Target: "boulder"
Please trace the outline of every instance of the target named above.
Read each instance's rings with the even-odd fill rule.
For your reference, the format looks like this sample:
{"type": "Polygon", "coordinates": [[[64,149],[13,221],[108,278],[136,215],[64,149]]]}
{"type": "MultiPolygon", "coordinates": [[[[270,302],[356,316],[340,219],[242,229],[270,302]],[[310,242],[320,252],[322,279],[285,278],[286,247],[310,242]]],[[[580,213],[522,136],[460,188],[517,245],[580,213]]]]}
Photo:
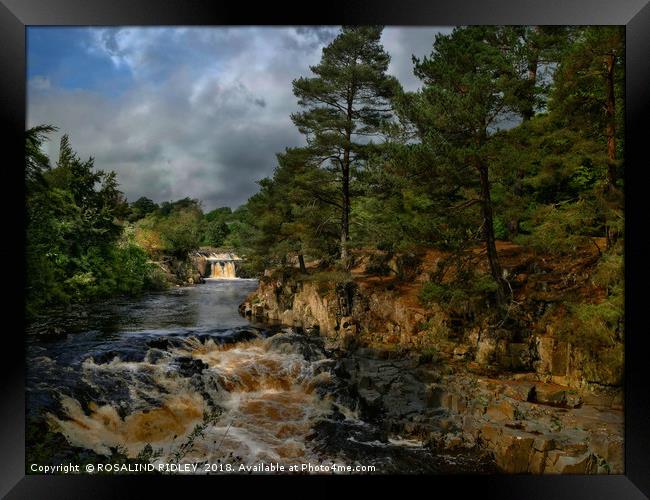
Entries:
{"type": "Polygon", "coordinates": [[[530,401],[535,389],[535,385],[531,383],[513,383],[505,386],[503,393],[503,395],[516,400],[521,401],[530,401]]]}
{"type": "Polygon", "coordinates": [[[496,402],[491,403],[487,408],[485,415],[490,419],[498,421],[513,420],[515,419],[516,407],[512,402],[506,399],[501,400],[496,402]]]}
{"type": "Polygon", "coordinates": [[[534,436],[514,429],[504,428],[500,436],[496,447],[494,451],[496,463],[505,473],[524,473],[529,471],[531,452],[533,448],[534,436]]]}
{"type": "Polygon", "coordinates": [[[552,384],[536,384],[534,388],[534,393],[531,393],[529,401],[536,403],[559,407],[565,407],[573,408],[578,407],[582,404],[582,400],[578,395],[571,392],[566,388],[552,384]]]}
{"type": "Polygon", "coordinates": [[[360,400],[362,413],[370,418],[376,418],[382,413],[382,396],[377,390],[359,389],[358,392],[360,400]]]}
{"type": "Polygon", "coordinates": [[[555,441],[553,435],[540,435],[535,438],[533,444],[533,449],[542,452],[546,452],[555,448],[555,441]]]}
{"type": "Polygon", "coordinates": [[[596,472],[597,466],[596,458],[592,453],[588,451],[581,455],[573,456],[560,451],[555,450],[548,453],[545,470],[544,472],[564,474],[586,474],[596,472]]]}

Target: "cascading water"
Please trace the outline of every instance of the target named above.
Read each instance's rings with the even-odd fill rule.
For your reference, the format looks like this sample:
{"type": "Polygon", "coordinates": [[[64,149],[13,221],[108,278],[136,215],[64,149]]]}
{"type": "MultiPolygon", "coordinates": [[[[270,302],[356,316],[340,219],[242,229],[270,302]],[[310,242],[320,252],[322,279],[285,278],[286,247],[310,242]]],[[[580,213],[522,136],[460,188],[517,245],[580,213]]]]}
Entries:
{"type": "Polygon", "coordinates": [[[206,250],[203,250],[196,253],[194,257],[197,261],[204,278],[221,279],[237,279],[237,273],[236,263],[243,260],[236,255],[231,253],[219,253],[206,250]]]}
{"type": "Polygon", "coordinates": [[[356,401],[336,374],[336,361],[327,353],[320,338],[295,333],[290,330],[250,324],[237,314],[237,306],[256,286],[256,280],[230,280],[214,280],[205,285],[152,294],[136,301],[118,300],[95,305],[81,314],[65,313],[57,320],[66,333],[55,338],[45,338],[37,332],[51,327],[52,317],[47,325],[34,325],[28,337],[27,407],[29,427],[27,445],[28,459],[36,448],[42,462],[44,443],[52,443],[49,460],[54,463],[90,455],[94,462],[113,460],[116,451],[134,461],[149,448],[153,463],[202,464],[229,464],[221,472],[242,472],[263,462],[290,465],[333,463],[347,466],[375,464],[377,472],[435,472],[441,460],[418,443],[391,443],[380,428],[359,418],[356,401]]]}
{"type": "Polygon", "coordinates": [[[211,268],[210,277],[218,279],[231,279],[236,278],[236,270],[234,261],[230,261],[208,260],[211,264],[211,268]]]}
{"type": "Polygon", "coordinates": [[[60,431],[73,446],[90,449],[100,454],[109,454],[111,448],[122,447],[133,458],[148,444],[160,452],[160,460],[166,462],[172,460],[197,424],[203,433],[182,458],[187,461],[217,462],[232,453],[248,465],[261,461],[270,461],[288,464],[316,459],[306,447],[306,438],[316,420],[325,416],[330,410],[330,403],[313,392],[316,386],[329,382],[330,372],[320,369],[328,363],[325,358],[309,363],[292,342],[292,335],[284,333],[269,339],[261,338],[234,344],[224,344],[211,338],[202,341],[193,336],[177,340],[165,350],[150,347],[142,361],[123,361],[119,356],[100,364],[90,357],[82,363],[82,380],[102,392],[101,384],[108,379],[119,378],[129,382],[129,410],[124,418],[120,417],[121,402],[111,400],[109,393],[104,404],[90,403],[85,412],[80,401],[68,396],[62,398],[63,417],[48,413],[47,418],[52,428],[60,431]]]}

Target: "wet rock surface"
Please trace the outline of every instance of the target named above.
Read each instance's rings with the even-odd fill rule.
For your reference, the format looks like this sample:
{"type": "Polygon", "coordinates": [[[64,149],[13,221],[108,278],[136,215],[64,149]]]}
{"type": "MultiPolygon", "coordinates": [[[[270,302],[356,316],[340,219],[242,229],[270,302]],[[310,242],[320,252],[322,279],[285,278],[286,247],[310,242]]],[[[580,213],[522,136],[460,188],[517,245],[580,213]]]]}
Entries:
{"type": "Polygon", "coordinates": [[[429,395],[428,384],[439,377],[438,373],[420,365],[419,356],[396,357],[391,353],[363,348],[351,351],[336,350],[332,355],[337,360],[334,370],[337,376],[337,382],[331,393],[335,402],[358,410],[358,419],[335,419],[319,423],[315,430],[314,439],[318,441],[320,450],[334,451],[349,460],[370,459],[384,473],[497,473],[498,469],[492,456],[475,446],[462,442],[457,446],[439,447],[428,438],[432,435],[449,429],[449,411],[429,395]]]}

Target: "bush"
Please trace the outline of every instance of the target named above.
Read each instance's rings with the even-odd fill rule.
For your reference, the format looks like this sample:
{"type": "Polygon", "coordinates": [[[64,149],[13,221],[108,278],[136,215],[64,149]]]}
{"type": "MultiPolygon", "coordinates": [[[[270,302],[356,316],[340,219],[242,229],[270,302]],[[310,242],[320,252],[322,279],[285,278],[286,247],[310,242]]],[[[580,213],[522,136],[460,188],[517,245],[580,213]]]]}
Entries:
{"type": "Polygon", "coordinates": [[[495,238],[500,240],[504,240],[508,239],[509,233],[507,226],[504,222],[502,218],[496,216],[493,221],[494,234],[495,238]]]}
{"type": "Polygon", "coordinates": [[[449,290],[446,286],[433,282],[427,282],[423,284],[418,296],[420,301],[424,305],[428,306],[434,303],[447,301],[449,297],[449,290]]]}
{"type": "Polygon", "coordinates": [[[391,271],[389,263],[391,257],[391,253],[374,253],[369,256],[368,263],[366,267],[366,272],[369,274],[383,276],[389,275],[391,271]]]}
{"type": "Polygon", "coordinates": [[[353,282],[350,272],[334,270],[335,271],[320,271],[313,274],[302,275],[302,281],[314,283],[317,288],[319,293],[323,295],[335,290],[336,285],[345,284],[353,282]]]}
{"type": "Polygon", "coordinates": [[[474,299],[478,299],[483,300],[497,291],[497,285],[490,275],[485,275],[477,276],[472,272],[468,273],[460,273],[454,281],[450,283],[439,283],[435,281],[431,281],[424,283],[419,293],[418,297],[422,305],[429,306],[434,303],[438,303],[449,308],[456,308],[474,299]]]}
{"type": "Polygon", "coordinates": [[[545,205],[536,209],[531,220],[522,222],[522,230],[530,233],[520,235],[515,238],[515,242],[522,245],[531,247],[539,252],[554,254],[567,254],[573,252],[579,247],[588,243],[591,235],[596,233],[601,229],[597,220],[598,209],[584,201],[559,206],[545,205]]]}

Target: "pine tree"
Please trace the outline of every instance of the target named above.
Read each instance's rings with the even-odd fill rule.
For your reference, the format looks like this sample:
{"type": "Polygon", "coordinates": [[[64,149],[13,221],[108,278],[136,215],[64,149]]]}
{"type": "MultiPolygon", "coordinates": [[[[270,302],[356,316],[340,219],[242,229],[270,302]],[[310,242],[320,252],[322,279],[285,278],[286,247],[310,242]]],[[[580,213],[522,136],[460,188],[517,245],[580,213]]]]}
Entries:
{"type": "Polygon", "coordinates": [[[509,31],[497,27],[477,26],[456,28],[451,34],[436,36],[432,55],[421,60],[414,58],[415,73],[424,83],[423,89],[408,100],[406,111],[418,130],[421,140],[434,142],[450,168],[475,172],[467,181],[478,179],[478,198],[470,199],[454,208],[463,210],[477,203],[481,209],[483,237],[491,274],[497,285],[497,302],[503,304],[509,287],[503,276],[496,248],[489,164],[486,147],[492,134],[505,120],[520,111],[520,98],[521,80],[514,62],[509,31]]]}
{"type": "Polygon", "coordinates": [[[390,99],[395,93],[398,86],[396,79],[386,74],[390,59],[380,43],[382,28],[376,26],[350,27],[346,26],[332,43],[324,48],[320,63],[310,68],[316,76],[309,78],[299,78],[293,82],[293,89],[300,105],[306,110],[292,115],[292,119],[301,132],[307,136],[309,161],[313,165],[327,169],[336,174],[340,187],[340,258],[346,265],[349,259],[348,244],[350,232],[351,180],[363,159],[364,150],[370,140],[381,135],[382,127],[392,115],[390,99]]]}
{"type": "Polygon", "coordinates": [[[594,26],[575,30],[571,46],[560,64],[556,75],[554,97],[551,103],[551,109],[558,115],[564,116],[565,127],[584,130],[589,136],[602,143],[603,149],[607,156],[607,181],[603,186],[603,201],[609,213],[605,231],[609,247],[621,232],[611,227],[622,213],[623,203],[621,187],[622,175],[624,100],[624,31],[622,27],[610,26],[594,26]]]}

